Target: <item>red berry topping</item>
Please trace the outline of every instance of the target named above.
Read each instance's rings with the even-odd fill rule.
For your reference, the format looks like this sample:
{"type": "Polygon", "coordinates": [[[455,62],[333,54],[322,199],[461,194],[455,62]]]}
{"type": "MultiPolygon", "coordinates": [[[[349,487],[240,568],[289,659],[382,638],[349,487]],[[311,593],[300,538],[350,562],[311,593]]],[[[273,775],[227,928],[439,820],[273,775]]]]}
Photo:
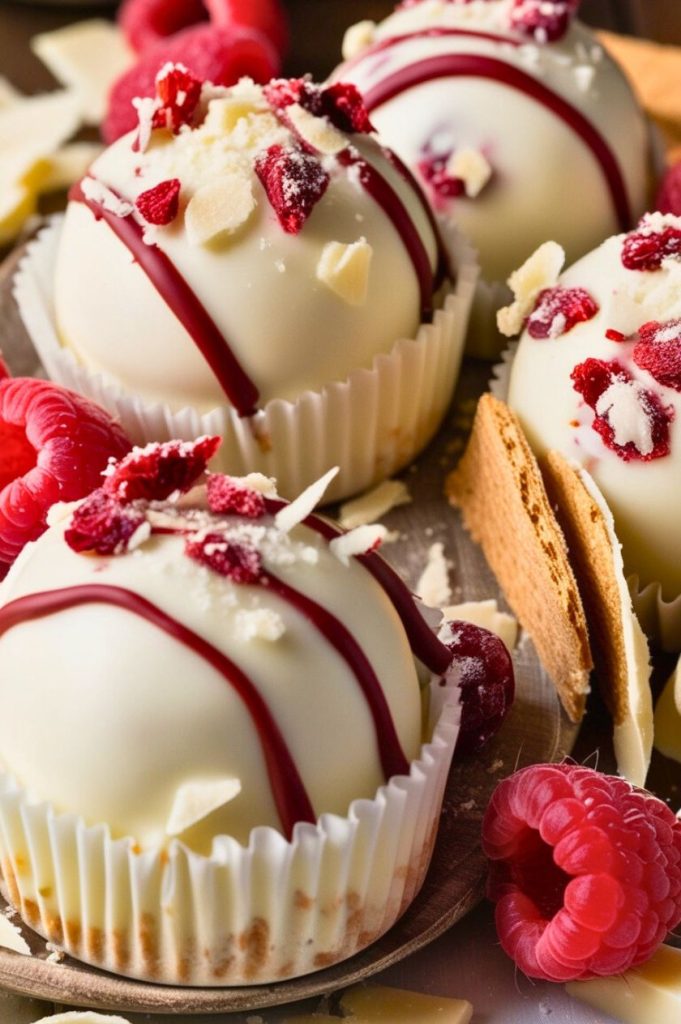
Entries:
{"type": "Polygon", "coordinates": [[[187,540],[185,548],[186,555],[215,572],[238,584],[255,584],[261,579],[262,565],[260,555],[256,549],[243,544],[236,543],[219,532],[214,532],[206,535],[197,535],[187,540]]]}
{"type": "Polygon", "coordinates": [[[462,706],[460,730],[456,748],[457,755],[475,753],[481,750],[498,731],[511,708],[515,692],[514,671],[511,657],[506,647],[499,637],[487,630],[467,622],[458,621],[450,623],[450,634],[446,639],[446,645],[454,656],[452,667],[458,671],[462,706]]]}
{"type": "Polygon", "coordinates": [[[542,290],[539,294],[533,311],[527,321],[527,330],[534,339],[556,338],[567,333],[578,323],[591,320],[599,311],[598,304],[584,288],[565,288],[558,286],[542,290]]]}
{"type": "Polygon", "coordinates": [[[341,131],[348,133],[369,133],[374,131],[361,94],[352,83],[339,83],[326,87],[322,87],[304,79],[276,79],[264,87],[265,97],[274,111],[280,114],[285,114],[286,109],[293,104],[299,104],[315,116],[328,118],[331,123],[341,131]]]}
{"type": "Polygon", "coordinates": [[[666,170],[656,197],[654,209],[662,213],[681,216],[681,160],[666,170]]]}
{"type": "Polygon", "coordinates": [[[418,164],[418,169],[424,180],[433,192],[438,196],[444,199],[450,199],[455,198],[465,193],[465,184],[463,180],[450,174],[447,168],[452,152],[435,154],[426,153],[418,164]]]}
{"type": "Polygon", "coordinates": [[[329,184],[329,176],[317,159],[301,150],[274,144],[256,159],[255,170],[284,231],[290,234],[298,234],[311,214],[316,204],[323,196],[329,184]]]}
{"type": "Polygon", "coordinates": [[[575,367],[571,375],[574,388],[597,414],[592,425],[607,446],[625,461],[636,460],[649,461],[668,455],[670,450],[670,424],[674,417],[674,409],[663,405],[657,394],[645,388],[617,361],[609,362],[591,358],[575,367]]]}
{"type": "Polygon", "coordinates": [[[154,113],[153,128],[167,128],[176,134],[183,125],[190,124],[200,100],[203,81],[188,70],[184,65],[176,63],[168,63],[160,70],[156,78],[156,92],[159,105],[154,113]]]}
{"type": "Polygon", "coordinates": [[[280,0],[204,0],[213,24],[217,26],[226,27],[237,25],[255,30],[266,37],[280,56],[287,50],[289,33],[285,9],[280,0]]]}
{"type": "Polygon", "coordinates": [[[40,536],[45,530],[48,509],[57,501],[78,501],[99,486],[109,458],[120,458],[131,449],[131,444],[120,427],[106,412],[90,401],[60,386],[34,379],[8,378],[0,382],[0,562],[12,562],[27,542],[40,536]]]}
{"type": "Polygon", "coordinates": [[[179,179],[170,179],[160,183],[152,188],[141,193],[137,198],[135,205],[138,211],[145,221],[151,224],[161,226],[168,225],[176,219],[179,209],[179,200],[181,185],[179,179]]]}
{"type": "Polygon", "coordinates": [[[568,30],[572,19],[576,13],[580,0],[516,0],[510,15],[511,27],[539,43],[553,42],[562,38],[568,30]]]}
{"type": "Polygon", "coordinates": [[[145,512],[130,505],[123,505],[113,495],[100,488],[94,492],[74,511],[69,528],[65,532],[65,541],[76,553],[91,552],[103,555],[116,555],[125,553],[131,546],[131,540],[139,530],[144,530],[143,536],[147,536],[151,528],[147,525],[145,512]]]}
{"type": "Polygon", "coordinates": [[[118,22],[130,45],[140,53],[161,40],[208,18],[208,13],[202,0],[125,0],[118,11],[118,22]]]}
{"type": "Polygon", "coordinates": [[[148,49],[140,61],[118,79],[110,92],[108,113],[102,127],[103,138],[109,144],[138,126],[138,114],[132,102],[135,97],[156,97],[156,76],[166,64],[183,64],[198,80],[219,85],[232,85],[245,75],[259,82],[268,81],[278,70],[278,58],[267,39],[255,31],[239,27],[225,29],[207,25],[195,25],[148,49]]]}
{"type": "Polygon", "coordinates": [[[605,337],[609,340],[619,343],[622,343],[628,340],[628,336],[618,330],[612,329],[607,329],[605,332],[605,337]]]}
{"type": "Polygon", "coordinates": [[[483,821],[483,847],[491,863],[487,895],[496,902],[496,926],[502,947],[527,976],[556,981],[580,980],[621,973],[648,960],[670,931],[681,921],[681,824],[663,802],[617,778],[608,777],[577,765],[539,765],[524,769],[498,784],[483,821]]]}
{"type": "Polygon", "coordinates": [[[207,481],[207,492],[208,504],[211,511],[217,514],[233,514],[255,519],[260,518],[266,514],[266,504],[263,494],[246,486],[240,481],[230,476],[219,474],[209,474],[207,481]]]}
{"type": "Polygon", "coordinates": [[[205,472],[209,461],[213,458],[221,443],[221,437],[204,437],[194,441],[173,441],[149,444],[144,448],[136,448],[127,456],[107,470],[104,490],[126,505],[137,500],[162,501],[175,494],[188,492],[205,472]]]}
{"type": "Polygon", "coordinates": [[[639,340],[634,348],[633,355],[634,362],[641,368],[647,371],[661,384],[681,392],[681,319],[675,319],[664,323],[652,321],[642,325],[639,331],[639,340]]]}
{"type": "Polygon", "coordinates": [[[660,269],[664,260],[670,258],[681,258],[681,229],[670,225],[655,227],[650,226],[644,218],[637,230],[628,234],[625,239],[622,251],[622,262],[626,269],[641,271],[655,271],[660,269]]]}
{"type": "Polygon", "coordinates": [[[10,371],[7,365],[2,358],[0,354],[0,380],[4,379],[10,376],[10,371]]]}

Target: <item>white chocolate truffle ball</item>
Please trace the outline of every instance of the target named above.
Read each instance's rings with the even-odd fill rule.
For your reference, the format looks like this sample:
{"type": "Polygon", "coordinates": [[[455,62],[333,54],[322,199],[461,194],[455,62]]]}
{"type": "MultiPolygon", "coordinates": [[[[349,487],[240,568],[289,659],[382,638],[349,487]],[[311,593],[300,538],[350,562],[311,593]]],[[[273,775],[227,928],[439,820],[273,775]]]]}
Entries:
{"type": "Polygon", "coordinates": [[[117,142],[96,161],[67,210],[56,267],[55,308],[60,339],[84,365],[147,401],[162,401],[175,410],[187,405],[204,412],[229,402],[243,415],[275,399],[295,400],[307,390],[318,391],[391,350],[399,339],[413,336],[433,297],[438,245],[423,199],[369,133],[340,130],[346,123],[331,102],[314,114],[311,108],[324,101],[322,89],[307,83],[299,102],[274,102],[262,88],[245,79],[231,89],[204,85],[194,113],[173,132],[150,125],[159,112],[140,103],[140,129],[117,142]]]}
{"type": "Polygon", "coordinates": [[[474,0],[468,3],[423,0],[399,10],[379,24],[346,36],[345,62],[333,75],[340,80],[354,82],[362,93],[378,136],[398,154],[416,175],[437,213],[454,219],[478,249],[484,278],[502,282],[547,236],[557,239],[573,262],[613,232],[630,228],[647,207],[650,148],[647,123],[623,74],[590,31],[574,22],[562,38],[544,42],[540,31],[529,37],[513,26],[514,0],[474,0]]]}

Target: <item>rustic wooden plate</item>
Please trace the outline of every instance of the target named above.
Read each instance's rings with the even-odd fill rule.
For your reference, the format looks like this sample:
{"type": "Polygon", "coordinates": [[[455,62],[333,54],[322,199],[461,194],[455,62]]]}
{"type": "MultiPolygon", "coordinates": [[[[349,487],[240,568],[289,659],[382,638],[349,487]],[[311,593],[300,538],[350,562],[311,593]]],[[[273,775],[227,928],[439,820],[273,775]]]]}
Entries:
{"type": "MultiPolygon", "coordinates": [[[[44,941],[28,929],[22,931],[34,955],[27,957],[0,949],[0,985],[11,991],[61,1003],[116,1011],[203,1014],[254,1010],[320,995],[358,981],[393,964],[432,941],[467,913],[483,896],[485,864],[480,847],[480,820],[496,782],[519,766],[535,762],[560,760],[570,751],[578,733],[561,710],[553,686],[540,666],[532,644],[525,636],[514,653],[518,695],[514,708],[500,735],[480,757],[455,766],[450,774],[435,852],[425,884],[409,910],[385,936],[348,961],[306,977],[267,986],[203,989],[174,988],[138,982],[107,974],[67,958],[55,963],[44,941]]],[[[400,538],[386,549],[387,557],[413,586],[425,565],[430,545],[441,542],[452,569],[453,601],[497,597],[503,605],[499,589],[478,548],[473,544],[443,497],[443,476],[462,450],[477,396],[484,388],[490,368],[483,364],[466,364],[453,406],[438,438],[405,476],[415,501],[392,512],[384,521],[391,530],[399,531],[400,538]]],[[[11,293],[11,278],[20,254],[13,254],[0,269],[0,348],[15,374],[38,374],[41,368],[19,318],[11,293]]]]}

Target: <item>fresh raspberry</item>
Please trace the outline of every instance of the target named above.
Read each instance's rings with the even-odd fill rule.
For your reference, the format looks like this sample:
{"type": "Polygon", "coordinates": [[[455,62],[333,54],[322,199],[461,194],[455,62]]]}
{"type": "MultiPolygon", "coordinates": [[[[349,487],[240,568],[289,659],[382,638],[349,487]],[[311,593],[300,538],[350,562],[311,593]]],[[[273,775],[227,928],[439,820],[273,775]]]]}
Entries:
{"type": "Polygon", "coordinates": [[[276,79],[264,86],[264,93],[272,109],[279,114],[285,114],[286,109],[293,104],[299,104],[317,117],[327,117],[332,124],[341,131],[348,133],[369,133],[374,131],[361,94],[352,83],[339,83],[326,87],[319,86],[305,78],[297,79],[276,79]]]}
{"type": "Polygon", "coordinates": [[[184,65],[198,79],[218,85],[232,85],[245,75],[259,82],[267,81],[278,72],[278,58],[267,39],[255,31],[239,27],[231,29],[216,28],[210,25],[197,25],[181,32],[147,50],[142,58],[116,81],[110,92],[108,112],[102,127],[102,137],[109,144],[138,126],[138,115],[132,102],[135,97],[156,97],[156,75],[167,63],[184,65]]]}
{"type": "Polygon", "coordinates": [[[232,514],[239,515],[254,519],[260,518],[266,514],[266,504],[263,494],[246,486],[240,481],[232,477],[221,474],[209,474],[207,481],[207,497],[210,510],[217,514],[232,514]]]}
{"type": "Polygon", "coordinates": [[[188,539],[185,546],[185,554],[202,565],[238,584],[255,584],[261,579],[262,565],[260,555],[255,548],[229,540],[220,532],[213,532],[206,535],[201,534],[188,539]]]}
{"type": "Polygon", "coordinates": [[[681,258],[681,229],[670,225],[663,226],[661,230],[651,228],[644,218],[637,230],[630,233],[626,236],[622,250],[622,262],[626,269],[641,271],[655,271],[660,269],[664,260],[670,258],[681,258]]]}
{"type": "Polygon", "coordinates": [[[298,234],[329,185],[329,176],[317,158],[299,149],[277,145],[270,147],[256,158],[255,170],[284,231],[290,234],[298,234]]]}
{"type": "Polygon", "coordinates": [[[498,636],[476,625],[461,621],[455,621],[448,624],[449,628],[445,643],[454,656],[453,664],[458,672],[462,706],[460,730],[456,748],[456,755],[466,755],[476,753],[482,749],[498,731],[512,706],[515,690],[513,663],[507,648],[498,636]]]}
{"type": "Polygon", "coordinates": [[[289,35],[288,22],[284,7],[280,0],[204,0],[213,24],[220,27],[242,26],[257,31],[266,37],[279,55],[283,56],[288,47],[289,35]]]}
{"type": "Polygon", "coordinates": [[[141,53],[158,42],[192,25],[207,20],[208,12],[202,0],[125,0],[118,12],[118,22],[128,42],[137,52],[141,53]]]}
{"type": "Polygon", "coordinates": [[[681,319],[674,319],[664,323],[653,321],[643,324],[639,330],[639,339],[633,350],[633,358],[636,365],[650,373],[660,384],[681,392],[681,319]]]}
{"type": "Polygon", "coordinates": [[[179,179],[169,179],[141,193],[137,198],[135,202],[136,209],[146,222],[159,226],[164,226],[170,224],[176,219],[179,209],[179,200],[181,185],[179,179]]]}
{"type": "Polygon", "coordinates": [[[576,324],[591,320],[599,311],[598,305],[589,293],[584,288],[565,288],[557,286],[542,290],[538,295],[534,308],[527,321],[527,332],[535,339],[553,339],[568,333],[576,324]]]}
{"type": "Polygon", "coordinates": [[[137,500],[162,501],[175,494],[188,492],[205,472],[209,461],[213,458],[221,443],[221,438],[206,436],[192,442],[175,440],[162,443],[152,443],[143,448],[134,448],[125,458],[107,468],[104,490],[126,505],[137,500]]]}
{"type": "Polygon", "coordinates": [[[79,500],[101,485],[101,473],[111,457],[120,458],[131,449],[131,444],[120,427],[106,412],[90,401],[60,386],[34,379],[11,378],[0,381],[0,562],[12,562],[27,542],[40,536],[46,528],[47,511],[55,502],[79,500]]]}
{"type": "Polygon", "coordinates": [[[557,41],[565,35],[578,8],[580,0],[516,0],[510,15],[510,24],[512,28],[533,39],[540,44],[557,41]]]}
{"type": "Polygon", "coordinates": [[[609,448],[625,461],[637,460],[649,461],[668,455],[670,451],[670,425],[674,418],[674,408],[664,406],[656,393],[643,387],[620,363],[590,358],[575,367],[571,375],[574,387],[596,414],[592,426],[609,448]]]}
{"type": "Polygon", "coordinates": [[[446,200],[455,198],[465,193],[465,183],[461,178],[451,175],[447,168],[452,152],[434,154],[430,152],[425,152],[422,158],[418,163],[418,169],[423,179],[436,196],[446,200]]]}
{"type": "Polygon", "coordinates": [[[66,542],[76,552],[92,552],[102,555],[122,554],[129,550],[132,538],[142,530],[149,536],[150,528],[146,522],[145,512],[131,505],[124,505],[101,487],[89,496],[85,500],[75,511],[65,535],[66,542]]]}
{"type": "Polygon", "coordinates": [[[654,209],[664,214],[670,214],[681,217],[681,160],[665,170],[655,201],[654,209]]]}
{"type": "Polygon", "coordinates": [[[498,784],[483,821],[483,848],[491,862],[487,896],[496,902],[496,926],[501,945],[522,971],[530,977],[562,982],[618,974],[647,961],[669,932],[681,921],[681,824],[662,801],[618,778],[605,776],[579,765],[531,765],[498,784]]]}

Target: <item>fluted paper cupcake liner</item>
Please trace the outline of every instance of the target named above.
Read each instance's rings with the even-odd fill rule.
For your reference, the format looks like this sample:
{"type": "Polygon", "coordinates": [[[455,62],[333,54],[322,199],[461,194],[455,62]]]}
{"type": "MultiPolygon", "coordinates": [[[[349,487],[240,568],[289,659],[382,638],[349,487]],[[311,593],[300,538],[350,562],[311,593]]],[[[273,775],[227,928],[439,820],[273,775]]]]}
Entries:
{"type": "Polygon", "coordinates": [[[298,823],[290,842],[269,826],[253,830],[248,848],[226,835],[215,838],[210,856],[198,855],[175,839],[166,850],[140,851],[131,839],[113,839],[106,825],[89,826],[76,815],[56,813],[47,803],[34,803],[11,776],[0,773],[0,860],[4,893],[32,928],[76,958],[114,973],[162,983],[210,986],[261,984],[314,972],[353,955],[387,931],[407,907],[423,883],[433,850],[445,785],[459,729],[460,709],[458,683],[443,688],[433,679],[430,692],[438,717],[431,740],[424,745],[408,776],[396,776],[380,788],[375,798],[354,801],[346,817],[323,814],[316,825],[298,823]]]}
{"type": "Polygon", "coordinates": [[[326,495],[331,502],[362,490],[400,470],[421,451],[437,430],[448,407],[459,370],[479,269],[472,250],[464,241],[458,242],[457,282],[429,324],[422,324],[415,338],[399,340],[388,354],[379,355],[370,369],[356,369],[345,382],[333,383],[320,392],[307,392],[294,402],[273,399],[254,418],[241,418],[227,405],[203,415],[189,406],[178,412],[163,404],[152,404],[123,390],[110,377],[87,370],[59,341],[54,310],[53,281],[61,221],[57,219],[31,244],[15,278],[15,296],[25,325],[50,378],[93,399],[117,417],[135,444],[218,433],[225,439],[213,469],[240,475],[257,471],[277,479],[279,492],[285,497],[294,497],[335,464],[341,469],[326,495]]]}
{"type": "MultiPolygon", "coordinates": [[[[643,584],[635,573],[626,578],[631,597],[634,611],[643,629],[653,645],[669,653],[681,652],[681,595],[670,601],[665,599],[662,592],[662,584],[656,580],[643,584]]],[[[515,341],[510,343],[501,356],[501,361],[492,368],[492,376],[489,382],[489,389],[494,396],[504,401],[508,398],[512,365],[519,343],[515,341]]]]}

